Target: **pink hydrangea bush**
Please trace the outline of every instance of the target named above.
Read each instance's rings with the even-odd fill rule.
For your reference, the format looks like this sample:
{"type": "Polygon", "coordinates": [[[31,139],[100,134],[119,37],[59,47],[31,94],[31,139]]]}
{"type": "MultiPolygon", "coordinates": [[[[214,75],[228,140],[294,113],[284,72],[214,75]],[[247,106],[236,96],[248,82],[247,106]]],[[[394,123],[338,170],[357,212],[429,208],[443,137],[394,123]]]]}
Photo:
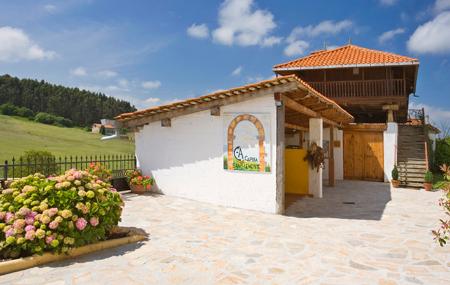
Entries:
{"type": "Polygon", "coordinates": [[[0,258],[13,258],[35,254],[40,254],[47,251],[60,253],[67,252],[71,247],[76,247],[106,239],[112,227],[116,226],[120,220],[123,204],[121,196],[112,186],[86,171],[80,171],[73,169],[60,176],[47,178],[40,174],[30,175],[14,182],[7,189],[1,190],[0,197],[0,258]]]}

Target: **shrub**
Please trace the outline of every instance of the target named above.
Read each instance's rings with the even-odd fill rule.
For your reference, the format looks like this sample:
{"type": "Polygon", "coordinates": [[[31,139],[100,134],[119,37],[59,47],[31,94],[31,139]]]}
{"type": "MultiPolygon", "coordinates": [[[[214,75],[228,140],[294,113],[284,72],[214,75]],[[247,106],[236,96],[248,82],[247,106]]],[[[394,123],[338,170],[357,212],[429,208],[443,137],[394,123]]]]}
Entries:
{"type": "Polygon", "coordinates": [[[61,117],[57,116],[59,117],[55,117],[55,125],[65,127],[73,127],[73,122],[69,119],[63,118],[65,117],[61,117]]]}
{"type": "Polygon", "coordinates": [[[112,179],[111,170],[107,169],[104,165],[98,162],[91,162],[86,170],[88,172],[92,175],[96,175],[100,179],[108,182],[112,179]]]}
{"type": "Polygon", "coordinates": [[[47,113],[41,112],[35,115],[35,121],[40,123],[49,124],[51,125],[55,123],[56,119],[57,118],[53,115],[47,113]]]}
{"type": "Polygon", "coordinates": [[[427,171],[425,174],[424,179],[425,183],[433,183],[433,173],[431,171],[427,171]]]}
{"type": "Polygon", "coordinates": [[[439,204],[444,210],[446,215],[446,219],[440,219],[440,223],[441,225],[439,229],[432,231],[435,240],[442,246],[444,246],[450,238],[450,180],[450,167],[444,164],[440,168],[444,173],[443,177],[447,182],[444,186],[444,197],[440,199],[439,204]]]}
{"type": "Polygon", "coordinates": [[[398,180],[399,176],[399,173],[396,165],[395,164],[391,174],[392,175],[392,179],[394,180],[398,180]]]}
{"type": "Polygon", "coordinates": [[[28,118],[32,118],[34,117],[34,113],[31,109],[24,107],[21,107],[17,108],[17,115],[23,117],[28,118]]]}
{"type": "Polygon", "coordinates": [[[440,139],[436,140],[436,148],[434,154],[434,170],[438,170],[440,165],[446,164],[449,165],[450,163],[450,138],[446,138],[444,139],[440,139]]]}
{"type": "Polygon", "coordinates": [[[30,175],[12,183],[8,189],[2,191],[0,195],[0,256],[4,258],[13,258],[35,254],[41,254],[47,251],[62,253],[67,252],[71,247],[76,247],[106,239],[111,229],[119,223],[123,204],[120,194],[107,183],[102,181],[85,171],[78,171],[73,169],[68,171],[62,176],[47,178],[40,174],[30,175]]]}
{"type": "Polygon", "coordinates": [[[12,116],[14,115],[18,115],[18,108],[14,105],[10,103],[6,103],[2,105],[0,105],[0,113],[6,115],[12,116]]]}
{"type": "Polygon", "coordinates": [[[18,163],[22,164],[21,171],[20,175],[25,176],[36,173],[41,173],[47,176],[57,173],[57,168],[56,159],[54,155],[47,151],[43,151],[31,150],[27,151],[19,158],[18,163]]]}

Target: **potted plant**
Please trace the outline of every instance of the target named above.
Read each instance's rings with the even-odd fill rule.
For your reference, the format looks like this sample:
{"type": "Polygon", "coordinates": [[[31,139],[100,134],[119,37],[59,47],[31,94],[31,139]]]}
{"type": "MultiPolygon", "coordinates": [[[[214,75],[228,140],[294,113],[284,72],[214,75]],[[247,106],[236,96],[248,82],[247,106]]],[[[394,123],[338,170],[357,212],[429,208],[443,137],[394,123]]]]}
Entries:
{"type": "Polygon", "coordinates": [[[399,177],[399,173],[396,165],[394,165],[394,167],[391,173],[392,177],[391,183],[394,188],[398,188],[400,184],[399,177]]]}
{"type": "Polygon", "coordinates": [[[433,179],[433,175],[431,171],[428,170],[425,174],[424,179],[424,188],[426,191],[430,191],[432,188],[433,179]]]}
{"type": "Polygon", "coordinates": [[[126,176],[127,176],[131,191],[132,192],[138,194],[142,194],[150,190],[152,186],[154,181],[152,177],[142,175],[142,171],[135,169],[137,170],[131,170],[126,172],[126,176]]]}

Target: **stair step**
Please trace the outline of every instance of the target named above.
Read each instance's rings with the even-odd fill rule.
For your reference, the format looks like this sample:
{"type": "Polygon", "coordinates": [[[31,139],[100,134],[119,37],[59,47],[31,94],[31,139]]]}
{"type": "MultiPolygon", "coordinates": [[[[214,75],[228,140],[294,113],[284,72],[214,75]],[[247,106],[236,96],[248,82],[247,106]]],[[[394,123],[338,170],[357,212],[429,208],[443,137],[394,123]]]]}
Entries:
{"type": "Polygon", "coordinates": [[[422,184],[424,183],[424,179],[422,178],[405,178],[407,179],[400,177],[399,176],[399,181],[400,179],[401,183],[409,184],[407,183],[422,183],[422,184]]]}
{"type": "Polygon", "coordinates": [[[401,184],[403,183],[399,184],[402,186],[400,187],[413,188],[423,188],[423,183],[412,182],[411,183],[401,184]]]}

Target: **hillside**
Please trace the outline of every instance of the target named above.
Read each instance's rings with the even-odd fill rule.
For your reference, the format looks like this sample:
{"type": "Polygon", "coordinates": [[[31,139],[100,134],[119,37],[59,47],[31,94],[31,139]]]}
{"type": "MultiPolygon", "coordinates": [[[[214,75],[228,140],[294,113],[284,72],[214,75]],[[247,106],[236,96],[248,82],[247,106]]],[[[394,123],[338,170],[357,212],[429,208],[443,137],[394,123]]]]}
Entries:
{"type": "Polygon", "coordinates": [[[105,141],[100,140],[101,135],[97,134],[93,134],[77,128],[63,128],[34,122],[23,118],[0,115],[0,163],[3,163],[6,159],[10,160],[13,156],[17,158],[25,151],[30,150],[47,150],[58,156],[70,155],[74,155],[125,154],[130,154],[134,153],[134,144],[128,140],[122,139],[116,139],[105,141]]]}
{"type": "Polygon", "coordinates": [[[69,119],[77,126],[90,126],[94,123],[98,122],[102,119],[112,119],[116,116],[122,113],[131,112],[137,110],[129,102],[102,94],[76,88],[70,88],[41,81],[29,79],[21,79],[7,75],[0,76],[0,105],[10,103],[18,107],[25,107],[36,113],[43,112],[69,119]]]}

